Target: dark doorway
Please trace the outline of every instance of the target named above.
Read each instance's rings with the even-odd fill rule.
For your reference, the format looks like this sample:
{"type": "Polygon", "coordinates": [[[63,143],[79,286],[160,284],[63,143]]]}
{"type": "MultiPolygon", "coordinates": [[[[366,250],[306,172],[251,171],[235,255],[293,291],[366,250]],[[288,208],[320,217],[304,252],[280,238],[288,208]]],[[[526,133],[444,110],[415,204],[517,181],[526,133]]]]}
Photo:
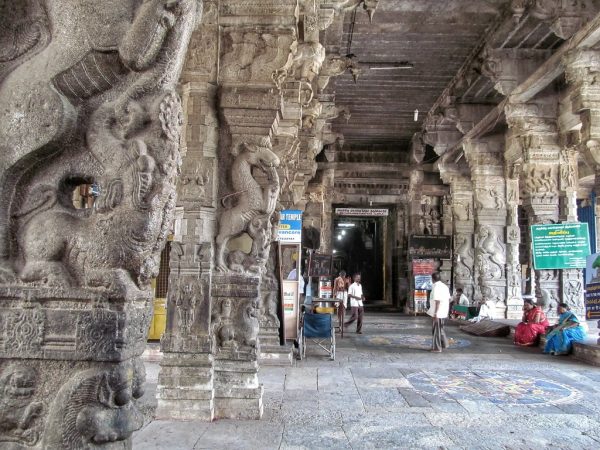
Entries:
{"type": "Polygon", "coordinates": [[[358,272],[362,275],[363,290],[366,298],[370,300],[383,300],[385,295],[384,288],[385,282],[384,255],[385,217],[340,217],[334,219],[333,236],[334,270],[336,275],[340,270],[344,270],[351,275],[358,272]]]}

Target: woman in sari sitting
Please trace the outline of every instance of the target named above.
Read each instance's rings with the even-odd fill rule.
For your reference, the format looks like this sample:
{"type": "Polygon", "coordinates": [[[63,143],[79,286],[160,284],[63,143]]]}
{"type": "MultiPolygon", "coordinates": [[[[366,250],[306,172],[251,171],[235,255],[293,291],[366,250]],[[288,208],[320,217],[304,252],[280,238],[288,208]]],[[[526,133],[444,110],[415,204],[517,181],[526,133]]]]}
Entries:
{"type": "Polygon", "coordinates": [[[522,346],[534,346],[538,344],[540,335],[544,334],[549,323],[543,312],[539,306],[535,305],[531,299],[525,299],[523,308],[524,312],[522,322],[517,325],[514,337],[514,344],[522,346]]]}
{"type": "Polygon", "coordinates": [[[547,341],[545,346],[544,353],[549,353],[552,355],[564,355],[569,354],[572,349],[573,342],[583,341],[586,337],[586,331],[575,314],[571,312],[569,306],[565,303],[560,303],[557,310],[559,315],[558,324],[553,327],[546,336],[547,341]]]}

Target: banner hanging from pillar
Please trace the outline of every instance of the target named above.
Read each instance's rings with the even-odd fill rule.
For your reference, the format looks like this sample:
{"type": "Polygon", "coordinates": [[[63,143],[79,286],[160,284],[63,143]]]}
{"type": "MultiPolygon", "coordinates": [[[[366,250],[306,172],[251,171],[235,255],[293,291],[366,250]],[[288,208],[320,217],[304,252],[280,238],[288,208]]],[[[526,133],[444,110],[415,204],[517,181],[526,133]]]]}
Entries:
{"type": "Polygon", "coordinates": [[[532,225],[531,230],[533,249],[533,259],[535,270],[558,269],[580,269],[586,267],[586,259],[590,252],[588,225],[587,223],[566,223],[562,224],[532,225]]]}

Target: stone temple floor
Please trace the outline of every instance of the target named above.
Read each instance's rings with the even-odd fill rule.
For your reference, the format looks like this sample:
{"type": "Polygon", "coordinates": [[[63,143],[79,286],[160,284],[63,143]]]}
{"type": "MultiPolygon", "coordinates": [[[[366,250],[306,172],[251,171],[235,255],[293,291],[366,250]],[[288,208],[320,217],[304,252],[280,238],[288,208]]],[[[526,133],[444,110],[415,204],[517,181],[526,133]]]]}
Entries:
{"type": "MultiPolygon", "coordinates": [[[[261,378],[265,388],[265,415],[261,421],[218,420],[212,423],[152,421],[134,435],[133,449],[393,449],[404,448],[459,449],[538,449],[543,448],[600,449],[600,369],[579,363],[568,357],[552,357],[541,354],[540,350],[515,348],[508,338],[479,338],[464,334],[455,326],[449,325],[446,330],[451,340],[451,348],[441,355],[428,352],[430,327],[427,318],[375,313],[367,315],[362,335],[357,335],[352,327],[343,340],[338,338],[336,361],[331,361],[316,348],[309,346],[307,359],[287,368],[261,368],[261,378]]],[[[158,371],[158,363],[148,363],[147,413],[151,413],[158,371]]]]}

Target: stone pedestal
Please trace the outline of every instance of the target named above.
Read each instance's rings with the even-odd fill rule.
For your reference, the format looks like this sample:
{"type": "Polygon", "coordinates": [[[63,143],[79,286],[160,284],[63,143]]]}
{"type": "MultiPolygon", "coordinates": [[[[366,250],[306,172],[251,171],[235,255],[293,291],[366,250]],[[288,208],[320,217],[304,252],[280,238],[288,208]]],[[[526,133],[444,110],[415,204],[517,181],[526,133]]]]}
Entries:
{"type": "Polygon", "coordinates": [[[259,351],[258,333],[259,329],[259,287],[260,278],[250,276],[230,274],[215,274],[213,278],[213,318],[211,326],[216,340],[216,347],[214,369],[214,392],[215,418],[261,419],[263,411],[262,395],[263,389],[258,380],[258,364],[257,359],[259,351]]]}
{"type": "Polygon", "coordinates": [[[189,353],[178,353],[165,352],[160,364],[161,368],[158,381],[158,406],[156,412],[156,420],[197,420],[212,421],[214,417],[213,364],[213,355],[200,347],[195,353],[191,348],[189,353]]]}
{"type": "Polygon", "coordinates": [[[140,429],[144,419],[136,404],[143,393],[145,370],[139,357],[143,352],[152,309],[150,292],[141,292],[128,303],[118,302],[91,289],[72,289],[68,290],[3,286],[0,290],[0,328],[3,332],[0,348],[0,387],[2,391],[2,432],[0,436],[0,448],[84,448],[92,442],[99,446],[115,441],[128,441],[133,431],[140,429]]]}

